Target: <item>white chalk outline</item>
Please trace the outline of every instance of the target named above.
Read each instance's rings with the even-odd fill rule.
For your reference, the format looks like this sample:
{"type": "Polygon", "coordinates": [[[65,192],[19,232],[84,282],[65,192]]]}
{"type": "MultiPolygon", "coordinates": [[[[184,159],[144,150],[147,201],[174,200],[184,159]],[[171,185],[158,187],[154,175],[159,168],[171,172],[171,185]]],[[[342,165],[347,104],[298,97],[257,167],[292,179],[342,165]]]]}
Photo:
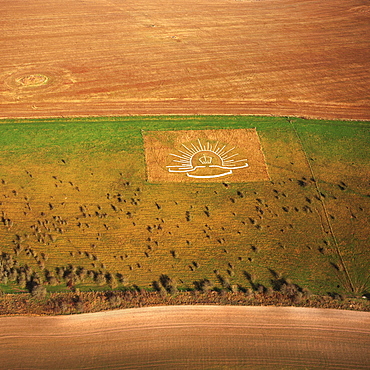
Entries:
{"type": "MultiPolygon", "coordinates": [[[[236,147],[226,150],[227,144],[220,146],[218,141],[213,146],[209,141],[203,146],[199,138],[197,146],[190,142],[189,148],[184,144],[181,145],[186,149],[184,150],[177,149],[180,154],[169,153],[172,156],[177,158],[172,160],[180,165],[172,166],[166,166],[171,173],[186,173],[188,177],[197,178],[214,178],[226,176],[232,174],[234,170],[249,167],[246,159],[235,160],[231,158],[238,156],[240,154],[236,153],[231,155],[231,153],[236,147]],[[193,166],[192,161],[194,156],[202,152],[211,152],[220,159],[222,165],[211,165],[207,166],[201,165],[197,166],[193,166]],[[201,168],[208,168],[218,168],[228,170],[227,172],[215,175],[196,175],[189,173],[201,168]],[[237,162],[246,162],[242,165],[236,165],[237,162]]],[[[207,158],[204,153],[204,161],[200,161],[203,165],[207,158]]]]}

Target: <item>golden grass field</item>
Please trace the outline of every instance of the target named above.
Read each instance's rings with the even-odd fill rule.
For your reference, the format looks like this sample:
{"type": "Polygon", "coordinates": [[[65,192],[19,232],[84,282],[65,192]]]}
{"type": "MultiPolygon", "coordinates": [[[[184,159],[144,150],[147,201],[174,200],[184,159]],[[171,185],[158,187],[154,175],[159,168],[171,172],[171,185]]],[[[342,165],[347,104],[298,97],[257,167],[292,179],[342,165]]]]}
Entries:
{"type": "Polygon", "coordinates": [[[274,271],[286,275],[317,292],[339,291],[360,292],[368,290],[368,182],[367,123],[305,121],[292,116],[369,120],[369,5],[361,0],[321,2],[313,1],[189,1],[177,0],[172,3],[116,0],[23,2],[3,1],[1,5],[4,47],[0,56],[1,169],[1,227],[2,249],[49,278],[73,274],[78,266],[99,273],[123,274],[126,283],[147,286],[162,273],[176,277],[183,288],[191,287],[195,280],[222,274],[236,284],[246,285],[250,273],[263,284],[269,285],[274,271]],[[167,168],[175,162],[166,154],[177,154],[182,140],[196,140],[200,129],[208,134],[214,129],[213,146],[220,137],[227,146],[234,141],[251,166],[234,171],[229,183],[217,182],[169,172],[167,168]],[[230,114],[224,117],[132,118],[113,119],[6,121],[12,117],[129,116],[139,114],[230,114]],[[256,129],[255,151],[242,144],[247,137],[234,137],[231,133],[256,129]],[[242,118],[252,114],[287,116],[283,118],[242,118]],[[56,272],[55,268],[74,264],[73,271],[56,272]],[[178,144],[168,147],[166,139],[178,144]]]}
{"type": "MultiPolygon", "coordinates": [[[[11,254],[20,266],[30,266],[45,282],[54,277],[53,285],[65,286],[71,280],[74,286],[86,289],[96,285],[93,281],[97,274],[113,274],[119,285],[150,288],[162,273],[178,280],[179,288],[192,289],[195,282],[207,278],[220,287],[219,275],[234,285],[248,288],[254,285],[274,286],[276,276],[284,276],[300,286],[321,294],[329,292],[361,294],[367,291],[369,282],[368,223],[369,205],[366,151],[368,123],[313,121],[290,118],[213,117],[149,117],[22,121],[3,121],[0,126],[2,142],[0,178],[0,237],[2,241],[2,252],[11,254]],[[198,131],[201,138],[225,140],[225,145],[234,136],[239,147],[246,150],[250,133],[256,150],[261,148],[267,170],[258,181],[206,179],[207,182],[181,182],[168,180],[147,181],[148,164],[145,151],[153,138],[165,140],[175,153],[183,139],[192,140],[198,131]],[[85,280],[81,281],[75,276],[82,267],[85,280]],[[164,131],[152,131],[159,126],[164,131]],[[229,127],[225,132],[217,127],[229,127]]],[[[253,171],[253,158],[245,151],[250,167],[234,171],[253,171]]],[[[162,172],[172,160],[169,155],[162,165],[162,172]]],[[[17,290],[17,279],[9,285],[17,290]]],[[[20,271],[20,276],[28,274],[20,271]]]]}

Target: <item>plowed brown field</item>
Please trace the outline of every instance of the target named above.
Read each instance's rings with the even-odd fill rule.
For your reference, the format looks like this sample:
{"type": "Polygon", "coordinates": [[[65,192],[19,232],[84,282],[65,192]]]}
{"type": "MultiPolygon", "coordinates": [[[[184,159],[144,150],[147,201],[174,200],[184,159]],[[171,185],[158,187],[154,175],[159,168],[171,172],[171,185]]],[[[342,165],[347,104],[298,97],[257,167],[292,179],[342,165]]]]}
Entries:
{"type": "Polygon", "coordinates": [[[293,0],[237,1],[229,0],[175,0],[170,2],[161,0],[97,0],[91,1],[57,0],[3,0],[0,4],[1,45],[0,62],[0,118],[23,117],[152,114],[263,114],[352,119],[370,119],[370,4],[364,0],[299,1],[293,0]]]}
{"type": "Polygon", "coordinates": [[[3,369],[253,369],[368,369],[370,357],[369,313],[332,310],[272,307],[173,306],[138,309],[62,317],[0,317],[0,352],[3,369]]]}

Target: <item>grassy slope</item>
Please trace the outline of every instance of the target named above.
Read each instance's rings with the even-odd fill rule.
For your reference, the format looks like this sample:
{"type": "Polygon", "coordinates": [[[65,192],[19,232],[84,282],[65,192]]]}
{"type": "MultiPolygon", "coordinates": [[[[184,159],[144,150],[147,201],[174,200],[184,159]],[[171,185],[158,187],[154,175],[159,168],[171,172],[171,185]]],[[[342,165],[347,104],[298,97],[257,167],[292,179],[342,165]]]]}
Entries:
{"type": "Polygon", "coordinates": [[[182,287],[193,287],[193,281],[206,278],[217,282],[214,270],[232,283],[247,287],[251,284],[246,277],[247,273],[254,277],[254,282],[270,286],[275,272],[291,279],[295,283],[319,293],[348,291],[353,287],[361,293],[370,289],[368,278],[370,262],[367,217],[369,213],[367,148],[369,123],[315,121],[266,117],[217,117],[142,117],[15,121],[1,121],[0,126],[0,216],[13,221],[13,227],[0,223],[1,250],[14,255],[21,265],[27,264],[38,270],[40,265],[51,271],[57,267],[71,264],[93,270],[123,274],[128,283],[146,287],[162,273],[177,278],[182,287]],[[272,182],[237,183],[226,187],[222,184],[148,184],[145,180],[144,150],[141,130],[240,128],[256,127],[259,133],[272,182]],[[186,222],[187,210],[192,217],[186,222]],[[17,257],[13,248],[19,249],[17,257]],[[209,217],[204,213],[209,208],[209,217]]]}

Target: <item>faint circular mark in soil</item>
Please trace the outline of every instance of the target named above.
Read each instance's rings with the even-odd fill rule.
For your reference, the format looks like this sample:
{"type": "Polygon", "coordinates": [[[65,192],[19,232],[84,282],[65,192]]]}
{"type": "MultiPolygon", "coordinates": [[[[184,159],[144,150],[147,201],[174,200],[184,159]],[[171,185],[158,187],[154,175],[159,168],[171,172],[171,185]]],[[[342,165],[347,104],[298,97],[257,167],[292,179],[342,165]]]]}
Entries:
{"type": "Polygon", "coordinates": [[[26,87],[28,86],[32,87],[35,86],[40,86],[46,84],[48,81],[48,77],[42,74],[30,74],[25,76],[17,78],[16,81],[19,84],[26,87]]]}
{"type": "Polygon", "coordinates": [[[75,79],[70,70],[56,66],[19,66],[18,68],[11,70],[0,75],[0,85],[4,83],[5,89],[4,93],[13,99],[26,98],[30,98],[36,96],[44,96],[54,94],[58,94],[67,90],[75,83],[75,79]]]}

